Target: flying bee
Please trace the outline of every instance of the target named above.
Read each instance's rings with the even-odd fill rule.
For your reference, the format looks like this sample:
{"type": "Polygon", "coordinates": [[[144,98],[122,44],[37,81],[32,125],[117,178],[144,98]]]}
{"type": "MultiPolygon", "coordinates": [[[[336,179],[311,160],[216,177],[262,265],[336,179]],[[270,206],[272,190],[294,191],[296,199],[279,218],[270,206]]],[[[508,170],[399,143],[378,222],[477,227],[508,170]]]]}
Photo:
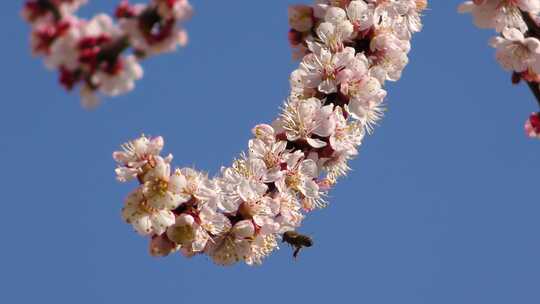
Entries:
{"type": "Polygon", "coordinates": [[[299,232],[293,231],[288,231],[283,234],[282,241],[287,243],[292,246],[295,250],[294,249],[293,257],[296,259],[301,249],[305,247],[307,248],[313,246],[313,240],[308,236],[297,233],[299,232]]]}

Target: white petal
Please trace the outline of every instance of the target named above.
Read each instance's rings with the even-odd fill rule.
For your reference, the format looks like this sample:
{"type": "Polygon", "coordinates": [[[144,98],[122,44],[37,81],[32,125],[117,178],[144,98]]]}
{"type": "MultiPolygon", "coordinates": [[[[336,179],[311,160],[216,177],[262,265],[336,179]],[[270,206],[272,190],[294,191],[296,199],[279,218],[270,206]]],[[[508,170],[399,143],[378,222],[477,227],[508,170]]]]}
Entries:
{"type": "Polygon", "coordinates": [[[164,233],[168,227],[173,225],[175,222],[175,217],[173,213],[169,211],[160,211],[150,215],[150,218],[152,222],[152,227],[154,231],[155,234],[160,235],[164,233]]]}
{"type": "Polygon", "coordinates": [[[301,174],[311,178],[314,178],[318,176],[318,167],[314,160],[309,159],[305,159],[301,164],[300,163],[299,170],[301,174]]]}
{"type": "Polygon", "coordinates": [[[314,148],[321,148],[326,146],[327,145],[326,142],[323,141],[318,139],[308,138],[306,139],[309,145],[314,148]]]}
{"type": "Polygon", "coordinates": [[[152,233],[152,223],[150,217],[146,215],[138,217],[134,220],[132,220],[132,224],[135,230],[140,234],[144,236],[148,235],[152,233]]]}
{"type": "Polygon", "coordinates": [[[195,231],[195,239],[192,245],[192,249],[194,252],[198,252],[203,251],[206,246],[207,243],[210,238],[209,234],[205,231],[200,228],[195,231]]]}
{"type": "Polygon", "coordinates": [[[244,220],[237,223],[233,226],[232,231],[233,235],[238,239],[243,239],[253,237],[255,233],[255,228],[251,220],[244,220]]]}
{"type": "Polygon", "coordinates": [[[318,85],[318,90],[321,92],[328,94],[329,94],[333,93],[337,91],[335,80],[329,79],[327,79],[323,81],[318,85]]]}
{"type": "Polygon", "coordinates": [[[301,189],[302,194],[308,198],[317,198],[320,196],[319,193],[319,188],[317,184],[314,181],[310,180],[304,180],[301,189]]]}

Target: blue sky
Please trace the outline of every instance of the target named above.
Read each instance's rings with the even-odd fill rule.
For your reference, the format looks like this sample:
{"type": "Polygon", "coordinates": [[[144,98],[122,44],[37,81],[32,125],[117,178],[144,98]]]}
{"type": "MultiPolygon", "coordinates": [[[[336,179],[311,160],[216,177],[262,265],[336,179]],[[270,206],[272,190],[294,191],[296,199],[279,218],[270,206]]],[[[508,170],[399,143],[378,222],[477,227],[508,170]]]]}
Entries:
{"type": "MultiPolygon", "coordinates": [[[[203,256],[189,260],[179,256],[155,260],[147,255],[147,243],[119,219],[123,198],[134,185],[120,185],[114,179],[111,153],[124,141],[144,133],[166,137],[166,151],[174,153],[177,166],[192,166],[214,173],[246,147],[252,125],[273,120],[288,91],[287,75],[295,68],[286,39],[286,7],[294,1],[266,1],[193,1],[197,14],[188,26],[192,41],[187,48],[175,54],[156,57],[144,63],[146,75],[133,93],[108,101],[93,113],[80,109],[77,96],[67,94],[56,84],[56,75],[45,70],[40,60],[29,57],[28,28],[19,18],[20,1],[6,1],[0,14],[4,37],[0,58],[3,101],[0,123],[3,200],[0,227],[4,233],[0,254],[0,303],[224,303],[322,303],[411,304],[537,304],[540,300],[539,184],[540,142],[525,138],[523,128],[524,120],[537,106],[525,86],[512,87],[508,75],[499,68],[487,43],[491,33],[474,28],[469,17],[456,14],[457,1],[432,1],[425,18],[425,31],[414,38],[411,62],[400,82],[389,85],[388,114],[373,136],[367,139],[349,177],[341,182],[331,194],[331,207],[311,215],[301,230],[314,236],[316,246],[303,252],[296,263],[291,258],[291,250],[284,246],[260,267],[219,268],[203,256]]],[[[100,10],[112,11],[113,1],[93,1],[81,12],[88,16],[100,10]]]]}

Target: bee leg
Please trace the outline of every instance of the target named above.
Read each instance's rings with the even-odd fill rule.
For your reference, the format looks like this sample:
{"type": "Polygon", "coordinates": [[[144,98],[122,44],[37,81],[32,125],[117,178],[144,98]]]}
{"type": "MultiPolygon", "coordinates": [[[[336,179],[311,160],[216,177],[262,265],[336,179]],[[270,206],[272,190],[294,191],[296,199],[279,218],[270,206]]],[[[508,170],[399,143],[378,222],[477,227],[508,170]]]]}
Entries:
{"type": "Polygon", "coordinates": [[[297,259],[299,253],[301,249],[301,247],[296,247],[296,248],[293,254],[294,259],[297,259]]]}

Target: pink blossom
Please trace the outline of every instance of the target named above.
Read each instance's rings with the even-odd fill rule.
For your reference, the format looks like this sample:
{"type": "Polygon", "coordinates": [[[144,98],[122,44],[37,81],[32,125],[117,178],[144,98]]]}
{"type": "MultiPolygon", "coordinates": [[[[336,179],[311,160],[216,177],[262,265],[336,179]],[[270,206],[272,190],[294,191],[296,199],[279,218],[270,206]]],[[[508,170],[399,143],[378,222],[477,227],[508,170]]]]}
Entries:
{"type": "Polygon", "coordinates": [[[115,96],[127,93],[134,89],[136,81],[142,79],[143,71],[140,60],[145,57],[173,51],[187,44],[187,33],[180,25],[192,15],[192,8],[187,0],[152,0],[149,4],[130,5],[127,0],[122,1],[114,14],[119,20],[118,24],[109,15],[99,14],[88,20],[80,18],[74,15],[81,5],[85,4],[87,0],[27,0],[22,11],[22,16],[31,26],[31,47],[34,55],[43,57],[45,63],[48,68],[59,71],[59,83],[68,90],[72,90],[76,87],[80,87],[81,104],[86,108],[95,108],[100,102],[100,95],[115,96]]]}
{"type": "Polygon", "coordinates": [[[532,113],[528,120],[526,121],[525,128],[526,133],[529,137],[534,138],[540,139],[540,113],[538,112],[536,113],[532,113]]]}

